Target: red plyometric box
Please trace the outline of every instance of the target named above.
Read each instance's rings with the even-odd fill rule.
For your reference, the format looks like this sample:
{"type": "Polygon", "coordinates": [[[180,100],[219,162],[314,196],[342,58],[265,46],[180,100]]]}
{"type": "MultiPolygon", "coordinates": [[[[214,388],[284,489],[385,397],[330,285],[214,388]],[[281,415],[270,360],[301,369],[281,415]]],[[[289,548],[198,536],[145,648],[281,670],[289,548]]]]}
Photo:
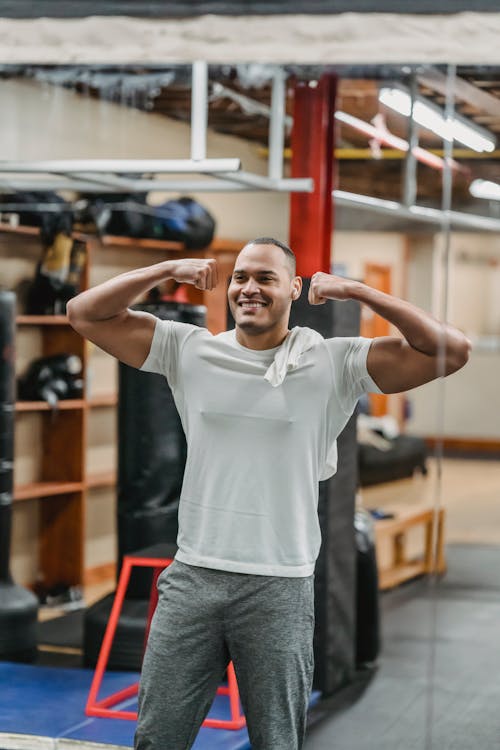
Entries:
{"type": "MultiPolygon", "coordinates": [[[[85,710],[86,716],[133,720],[137,720],[137,711],[127,711],[114,708],[118,703],[137,695],[139,683],[137,682],[100,700],[98,698],[123,604],[131,573],[132,567],[150,567],[154,570],[150,597],[145,639],[146,644],[152,619],[157,603],[157,581],[161,571],[173,562],[172,558],[142,557],[127,555],[123,559],[122,567],[112,608],[104,636],[90,689],[85,710]]],[[[227,668],[228,685],[218,687],[217,694],[229,696],[231,719],[205,719],[202,726],[207,727],[238,730],[245,726],[246,720],[240,709],[239,693],[233,664],[231,662],[227,668]]]]}

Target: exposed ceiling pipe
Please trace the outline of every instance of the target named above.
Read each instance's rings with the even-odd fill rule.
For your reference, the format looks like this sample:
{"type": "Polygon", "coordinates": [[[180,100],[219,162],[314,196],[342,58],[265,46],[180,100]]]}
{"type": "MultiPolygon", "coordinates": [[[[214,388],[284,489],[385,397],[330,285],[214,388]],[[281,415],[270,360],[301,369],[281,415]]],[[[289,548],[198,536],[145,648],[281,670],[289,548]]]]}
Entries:
{"type": "MultiPolygon", "coordinates": [[[[366,135],[377,142],[386,145],[404,152],[408,151],[409,145],[407,141],[392,134],[387,129],[382,127],[380,121],[375,126],[358,118],[338,110],[335,114],[335,119],[366,135]]],[[[433,168],[441,170],[444,168],[444,160],[419,146],[413,147],[413,154],[417,160],[433,168]]],[[[463,167],[452,159],[451,166],[455,171],[465,171],[463,167]]]]}

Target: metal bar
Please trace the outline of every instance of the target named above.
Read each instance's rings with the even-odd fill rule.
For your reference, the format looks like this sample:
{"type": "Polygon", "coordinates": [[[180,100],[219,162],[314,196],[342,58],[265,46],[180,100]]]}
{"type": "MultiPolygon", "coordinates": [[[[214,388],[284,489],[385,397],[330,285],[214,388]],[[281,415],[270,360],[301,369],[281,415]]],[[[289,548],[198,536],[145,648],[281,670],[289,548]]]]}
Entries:
{"type": "MultiPolygon", "coordinates": [[[[187,193],[257,191],[265,190],[279,192],[311,192],[313,188],[313,182],[309,178],[299,179],[283,179],[279,181],[274,181],[259,175],[248,175],[240,181],[233,180],[234,175],[230,174],[225,178],[217,178],[202,180],[159,180],[143,179],[131,181],[128,186],[128,192],[174,192],[187,193]]],[[[0,189],[8,192],[19,191],[41,192],[46,191],[71,191],[95,193],[111,193],[116,192],[116,186],[87,182],[77,179],[67,179],[63,180],[53,179],[32,180],[19,178],[4,180],[0,175],[0,189]]]]}
{"type": "Polygon", "coordinates": [[[418,91],[418,86],[415,71],[411,74],[410,86],[411,104],[411,109],[408,121],[408,136],[407,136],[409,147],[406,153],[403,189],[403,204],[407,206],[415,205],[417,196],[416,168],[417,168],[416,150],[418,146],[419,135],[418,126],[414,118],[414,108],[418,91]]]}
{"type": "Polygon", "coordinates": [[[85,173],[75,173],[71,175],[74,180],[93,183],[101,187],[106,187],[116,191],[117,189],[129,192],[133,190],[133,181],[121,178],[114,175],[94,175],[90,173],[85,173]]]}
{"type": "MultiPolygon", "coordinates": [[[[395,201],[385,200],[339,190],[334,190],[332,194],[337,206],[350,207],[372,211],[379,214],[393,216],[406,220],[413,220],[437,226],[442,226],[442,210],[418,206],[407,207],[395,201]]],[[[500,229],[500,219],[493,218],[461,212],[449,211],[450,224],[455,228],[473,229],[498,233],[500,229]]]]}
{"type": "Polygon", "coordinates": [[[304,192],[309,193],[314,191],[314,181],[310,178],[271,178],[266,176],[240,171],[238,174],[234,173],[224,175],[225,178],[237,184],[244,184],[258,189],[269,190],[280,192],[304,192]]]}
{"type": "Polygon", "coordinates": [[[205,159],[195,161],[191,159],[151,159],[147,160],[133,159],[97,159],[75,160],[21,161],[0,160],[0,173],[57,173],[72,174],[81,172],[131,174],[158,173],[203,173],[236,172],[240,170],[241,161],[237,158],[205,159]]]}
{"type": "Polygon", "coordinates": [[[192,66],[191,114],[191,160],[198,161],[206,159],[207,122],[208,116],[208,64],[204,61],[195,61],[192,66]]]}
{"type": "Polygon", "coordinates": [[[269,142],[268,175],[270,179],[281,179],[283,175],[283,156],[285,137],[286,79],[285,71],[281,68],[277,68],[273,77],[271,101],[271,115],[269,129],[269,142]]]}
{"type": "MultiPolygon", "coordinates": [[[[205,180],[187,179],[158,180],[145,178],[129,181],[127,192],[179,192],[183,193],[198,192],[224,192],[233,190],[237,191],[247,189],[256,190],[262,188],[247,186],[223,179],[214,178],[205,180]]],[[[75,179],[71,177],[61,179],[49,177],[35,180],[18,177],[5,179],[0,174],[0,192],[28,191],[33,192],[56,191],[71,191],[97,193],[116,192],[117,186],[112,184],[98,183],[93,180],[85,181],[79,178],[75,179]]]]}
{"type": "MultiPolygon", "coordinates": [[[[455,114],[455,106],[454,93],[456,69],[455,65],[447,65],[447,82],[444,114],[449,136],[443,139],[444,159],[444,168],[442,174],[441,227],[444,239],[441,261],[444,280],[441,307],[439,314],[440,319],[446,322],[449,318],[449,286],[451,251],[451,220],[450,216],[452,205],[453,178],[451,166],[453,155],[454,142],[452,124],[455,114]]],[[[445,374],[445,353],[444,342],[438,358],[439,374],[443,378],[445,374]]],[[[444,434],[442,429],[440,435],[444,434]]],[[[444,428],[443,423],[440,428],[444,428]]]]}

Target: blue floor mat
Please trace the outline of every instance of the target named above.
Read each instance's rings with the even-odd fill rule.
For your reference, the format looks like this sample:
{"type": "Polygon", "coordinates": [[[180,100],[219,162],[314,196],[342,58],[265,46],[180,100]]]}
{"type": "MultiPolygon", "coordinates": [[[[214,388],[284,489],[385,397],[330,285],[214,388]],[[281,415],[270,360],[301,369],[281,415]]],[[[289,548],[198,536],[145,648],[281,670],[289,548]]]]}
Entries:
{"type": "MultiPolygon", "coordinates": [[[[54,749],[76,741],[81,748],[87,743],[132,747],[136,722],[128,720],[93,718],[85,716],[84,709],[94,670],[76,669],[62,669],[0,662],[0,747],[17,748],[26,748],[26,741],[22,741],[22,735],[55,740],[54,749]],[[19,735],[19,745],[15,744],[19,735]]],[[[192,750],[246,750],[250,748],[247,730],[225,730],[209,728],[201,728],[192,750]]],[[[108,672],[105,677],[99,699],[128,686],[138,680],[138,673],[108,672]]],[[[208,716],[214,718],[229,718],[229,699],[224,696],[217,696],[208,716]]],[[[136,707],[135,698],[119,706],[133,711],[136,707]]],[[[311,705],[318,700],[320,693],[313,693],[311,705]]]]}

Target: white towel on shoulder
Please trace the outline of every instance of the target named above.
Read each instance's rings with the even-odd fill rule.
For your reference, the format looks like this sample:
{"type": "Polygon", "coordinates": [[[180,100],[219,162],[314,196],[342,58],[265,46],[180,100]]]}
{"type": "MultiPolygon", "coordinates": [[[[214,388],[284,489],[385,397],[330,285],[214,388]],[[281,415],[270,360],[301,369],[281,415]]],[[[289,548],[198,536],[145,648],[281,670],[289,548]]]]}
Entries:
{"type": "Polygon", "coordinates": [[[297,368],[302,354],[324,339],[316,330],[305,327],[296,326],[290,332],[277,351],[273,361],[267,370],[264,377],[274,388],[282,384],[287,373],[297,368]]]}
{"type": "MultiPolygon", "coordinates": [[[[313,329],[298,326],[293,328],[276,353],[273,361],[267,370],[264,377],[274,388],[282,384],[287,373],[298,367],[301,355],[323,340],[323,336],[313,329]]],[[[319,478],[322,481],[331,477],[337,471],[337,443],[335,439],[332,444],[327,447],[327,454],[325,463],[319,478]]]]}

